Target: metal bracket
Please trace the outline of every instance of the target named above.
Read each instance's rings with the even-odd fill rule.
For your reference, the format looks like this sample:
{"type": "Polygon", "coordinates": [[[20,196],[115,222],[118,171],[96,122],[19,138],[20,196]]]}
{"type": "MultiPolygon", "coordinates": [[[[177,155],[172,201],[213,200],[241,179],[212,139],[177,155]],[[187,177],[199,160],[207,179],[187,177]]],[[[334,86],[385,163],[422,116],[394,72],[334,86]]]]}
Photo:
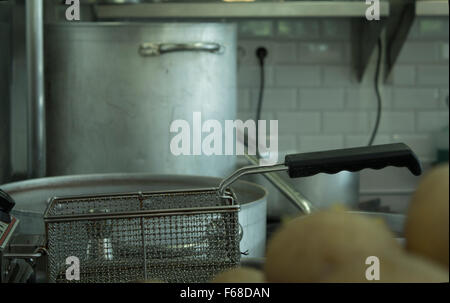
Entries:
{"type": "Polygon", "coordinates": [[[374,49],[376,48],[377,42],[387,21],[386,17],[379,20],[374,20],[370,21],[364,18],[352,19],[352,22],[352,60],[353,60],[352,64],[358,80],[361,81],[363,77],[374,49]]]}
{"type": "Polygon", "coordinates": [[[391,11],[389,20],[387,26],[386,35],[387,45],[387,49],[385,61],[386,67],[384,76],[384,80],[388,79],[397,60],[399,54],[407,38],[410,29],[415,19],[415,0],[391,0],[390,5],[391,11]]]}

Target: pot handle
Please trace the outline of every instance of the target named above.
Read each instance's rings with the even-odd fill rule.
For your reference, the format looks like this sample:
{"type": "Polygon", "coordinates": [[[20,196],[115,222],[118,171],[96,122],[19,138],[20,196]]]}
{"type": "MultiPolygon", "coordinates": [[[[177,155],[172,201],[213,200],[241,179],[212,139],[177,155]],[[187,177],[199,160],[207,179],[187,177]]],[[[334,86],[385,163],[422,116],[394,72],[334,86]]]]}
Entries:
{"type": "Polygon", "coordinates": [[[388,166],[403,167],[407,167],[411,173],[417,176],[423,172],[419,161],[417,157],[407,145],[403,143],[397,143],[395,144],[389,144],[373,146],[352,148],[333,150],[320,152],[316,152],[288,155],[285,158],[285,164],[288,168],[288,173],[291,178],[304,177],[311,176],[320,173],[334,174],[344,170],[355,172],[366,168],[377,169],[381,169],[388,166]]]}
{"type": "Polygon", "coordinates": [[[212,53],[217,53],[222,52],[223,48],[220,44],[211,42],[204,42],[182,43],[158,43],[149,42],[145,43],[142,43],[139,48],[139,54],[142,56],[157,56],[166,53],[184,51],[200,51],[212,53]]]}

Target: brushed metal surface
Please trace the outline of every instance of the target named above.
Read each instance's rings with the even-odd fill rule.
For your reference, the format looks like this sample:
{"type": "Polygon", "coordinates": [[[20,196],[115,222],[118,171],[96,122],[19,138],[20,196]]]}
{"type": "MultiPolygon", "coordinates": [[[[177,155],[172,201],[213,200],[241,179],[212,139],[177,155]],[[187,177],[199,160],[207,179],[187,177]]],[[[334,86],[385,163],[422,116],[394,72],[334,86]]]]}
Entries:
{"type": "MultiPolygon", "coordinates": [[[[132,5],[122,6],[112,5],[97,5],[97,17],[102,18],[211,18],[288,18],[311,17],[364,17],[368,6],[361,1],[262,1],[261,2],[243,3],[222,3],[218,2],[202,3],[143,3],[132,5]]],[[[388,16],[390,11],[389,1],[380,1],[380,16],[388,16]]]]}
{"type": "Polygon", "coordinates": [[[307,197],[316,208],[321,209],[326,208],[337,203],[343,204],[350,208],[356,209],[359,201],[359,173],[343,171],[333,175],[322,173],[311,177],[303,178],[293,181],[295,186],[307,197]]]}
{"type": "Polygon", "coordinates": [[[192,174],[208,176],[224,176],[235,169],[235,156],[173,156],[170,151],[170,140],[176,134],[168,132],[172,120],[181,119],[188,121],[192,127],[193,111],[202,112],[202,120],[215,119],[223,123],[236,118],[236,28],[234,24],[218,23],[75,23],[46,25],[46,58],[52,58],[46,63],[47,117],[48,176],[99,173],[125,173],[142,172],[164,174],[192,174]],[[162,54],[154,57],[144,57],[139,54],[139,48],[142,43],[191,43],[196,42],[221,44],[224,50],[219,53],[185,51],[162,54]]]}
{"type": "Polygon", "coordinates": [[[440,0],[434,1],[426,0],[416,1],[416,15],[419,16],[449,16],[449,3],[448,1],[440,0]]]}
{"type": "Polygon", "coordinates": [[[44,177],[46,174],[46,131],[44,84],[44,17],[43,8],[44,4],[43,0],[26,1],[26,19],[25,23],[26,29],[26,45],[28,92],[28,111],[27,115],[28,137],[28,178],[34,178],[44,177]]]}
{"type": "MultiPolygon", "coordinates": [[[[276,173],[283,181],[291,186],[295,191],[300,192],[302,196],[310,203],[312,208],[317,209],[324,209],[336,203],[342,204],[351,209],[356,209],[359,201],[359,173],[353,173],[345,171],[332,175],[323,173],[310,177],[294,179],[290,179],[285,173],[276,173]]],[[[262,176],[255,175],[247,178],[247,180],[257,183],[261,185],[268,190],[269,194],[268,203],[268,215],[272,217],[277,217],[285,215],[292,215],[297,214],[298,208],[287,198],[269,181],[262,176]]]]}
{"type": "Polygon", "coordinates": [[[9,105],[10,95],[9,89],[10,83],[10,73],[11,69],[10,65],[11,39],[10,32],[11,34],[11,9],[9,3],[2,3],[0,6],[0,184],[8,179],[10,172],[10,103],[9,105]]]}
{"type": "MultiPolygon", "coordinates": [[[[18,230],[18,234],[44,234],[43,214],[47,206],[48,200],[55,196],[132,192],[145,191],[205,188],[218,186],[221,180],[220,178],[196,176],[159,175],[141,174],[99,174],[95,175],[85,175],[43,178],[11,183],[0,186],[0,188],[10,194],[17,204],[11,213],[23,221],[18,230]]],[[[240,243],[241,252],[247,251],[249,257],[261,257],[265,255],[266,233],[266,219],[267,191],[262,187],[253,183],[238,180],[232,187],[235,192],[241,208],[238,217],[243,229],[243,237],[240,243]]]]}

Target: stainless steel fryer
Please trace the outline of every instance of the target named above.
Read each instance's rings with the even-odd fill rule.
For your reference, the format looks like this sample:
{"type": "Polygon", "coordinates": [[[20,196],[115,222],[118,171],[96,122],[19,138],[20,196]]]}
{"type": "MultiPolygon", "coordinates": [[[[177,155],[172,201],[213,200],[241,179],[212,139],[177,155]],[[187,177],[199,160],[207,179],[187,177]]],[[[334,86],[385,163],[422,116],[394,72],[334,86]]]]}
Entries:
{"type": "Polygon", "coordinates": [[[239,242],[241,237],[237,215],[239,206],[234,195],[229,186],[240,177],[247,174],[287,171],[291,178],[312,176],[318,173],[336,173],[343,170],[356,171],[366,168],[380,169],[388,166],[407,167],[414,175],[421,174],[421,166],[413,152],[405,144],[388,144],[384,145],[290,155],[286,156],[285,163],[271,166],[251,166],[242,168],[223,180],[217,188],[164,192],[139,193],[53,198],[50,203],[44,216],[46,227],[49,268],[49,281],[54,282],[67,282],[65,274],[67,267],[66,258],[72,256],[79,258],[81,265],[79,282],[125,282],[140,279],[153,279],[171,282],[206,282],[220,271],[237,265],[240,260],[239,242]]]}

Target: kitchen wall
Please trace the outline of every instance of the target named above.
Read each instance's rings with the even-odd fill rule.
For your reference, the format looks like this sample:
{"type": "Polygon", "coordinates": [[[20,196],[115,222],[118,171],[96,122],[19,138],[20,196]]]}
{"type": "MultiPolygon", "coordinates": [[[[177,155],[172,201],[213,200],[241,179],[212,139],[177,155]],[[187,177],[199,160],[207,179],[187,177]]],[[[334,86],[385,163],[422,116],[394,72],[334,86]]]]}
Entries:
{"type": "MultiPolygon", "coordinates": [[[[299,21],[246,21],[239,24],[238,100],[239,118],[246,120],[255,116],[259,82],[259,67],[254,53],[257,46],[265,46],[269,52],[266,62],[266,87],[264,96],[263,119],[279,119],[279,148],[282,153],[312,151],[366,145],[376,118],[376,99],[373,85],[375,65],[377,54],[374,50],[370,65],[362,82],[358,82],[351,66],[350,19],[304,19],[299,21]]],[[[381,87],[383,107],[380,129],[374,144],[406,142],[418,155],[426,169],[435,160],[436,150],[435,146],[436,134],[449,123],[449,112],[445,101],[449,90],[449,27],[448,18],[422,18],[416,18],[391,77],[381,87]]],[[[407,207],[410,194],[418,180],[403,169],[394,168],[381,171],[366,170],[361,173],[361,201],[378,197],[394,211],[403,212],[407,207]]]]}

